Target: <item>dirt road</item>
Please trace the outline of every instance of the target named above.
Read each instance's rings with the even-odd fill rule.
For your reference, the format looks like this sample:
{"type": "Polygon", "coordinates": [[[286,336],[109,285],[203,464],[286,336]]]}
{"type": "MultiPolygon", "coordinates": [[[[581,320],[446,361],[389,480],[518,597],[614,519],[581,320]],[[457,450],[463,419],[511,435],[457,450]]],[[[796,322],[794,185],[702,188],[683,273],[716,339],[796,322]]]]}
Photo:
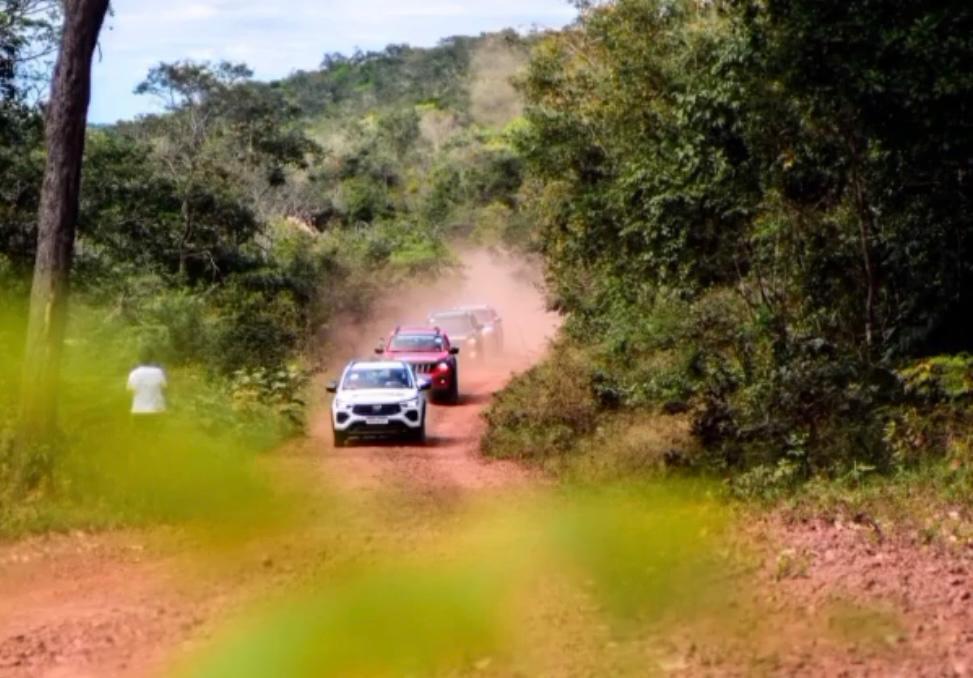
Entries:
{"type": "MultiPolygon", "coordinates": [[[[216,571],[194,562],[195,546],[185,537],[165,531],[89,535],[81,533],[33,539],[0,548],[0,676],[79,676],[144,675],[166,667],[171,657],[207,638],[221,622],[258,596],[287,586],[306,564],[305,557],[274,545],[247,551],[239,560],[216,571]]],[[[465,396],[457,406],[435,407],[430,413],[428,445],[408,448],[395,444],[360,444],[334,451],[329,444],[330,432],[323,412],[318,412],[312,436],[281,453],[281,462],[300,474],[335,481],[346,493],[400,492],[441,502],[460,501],[480,491],[502,491],[527,486],[531,476],[516,464],[483,460],[478,454],[478,441],[483,424],[479,414],[491,395],[505,380],[502,372],[485,370],[467,380],[465,396]]]]}

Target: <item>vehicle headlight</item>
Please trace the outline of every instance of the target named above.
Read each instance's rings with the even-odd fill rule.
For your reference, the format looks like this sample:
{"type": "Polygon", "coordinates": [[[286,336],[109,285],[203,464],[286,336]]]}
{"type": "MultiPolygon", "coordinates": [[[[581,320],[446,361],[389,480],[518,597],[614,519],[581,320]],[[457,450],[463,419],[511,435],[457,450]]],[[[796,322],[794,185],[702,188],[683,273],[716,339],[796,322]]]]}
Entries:
{"type": "Polygon", "coordinates": [[[334,405],[335,409],[340,410],[348,409],[351,404],[338,398],[334,399],[334,405]]]}
{"type": "Polygon", "coordinates": [[[493,333],[494,329],[493,327],[484,327],[481,331],[485,334],[489,334],[493,333]]]}
{"type": "Polygon", "coordinates": [[[419,401],[418,397],[413,399],[409,400],[402,403],[402,406],[407,409],[418,409],[419,405],[419,401]]]}
{"type": "Polygon", "coordinates": [[[443,361],[443,362],[438,363],[437,368],[441,370],[447,370],[451,367],[450,366],[448,362],[443,361]]]}

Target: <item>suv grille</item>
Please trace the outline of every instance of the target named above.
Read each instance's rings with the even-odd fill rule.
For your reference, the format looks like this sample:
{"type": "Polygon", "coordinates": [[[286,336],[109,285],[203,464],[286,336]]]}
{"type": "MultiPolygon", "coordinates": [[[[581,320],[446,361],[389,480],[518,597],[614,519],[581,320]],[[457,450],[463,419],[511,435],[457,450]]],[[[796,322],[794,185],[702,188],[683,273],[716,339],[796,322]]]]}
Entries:
{"type": "Polygon", "coordinates": [[[356,415],[363,416],[385,416],[399,414],[401,410],[400,404],[384,404],[382,405],[355,405],[352,410],[356,415]]]}
{"type": "Polygon", "coordinates": [[[432,372],[435,368],[438,363],[432,362],[434,363],[416,363],[413,365],[414,369],[417,374],[427,374],[432,372]]]}

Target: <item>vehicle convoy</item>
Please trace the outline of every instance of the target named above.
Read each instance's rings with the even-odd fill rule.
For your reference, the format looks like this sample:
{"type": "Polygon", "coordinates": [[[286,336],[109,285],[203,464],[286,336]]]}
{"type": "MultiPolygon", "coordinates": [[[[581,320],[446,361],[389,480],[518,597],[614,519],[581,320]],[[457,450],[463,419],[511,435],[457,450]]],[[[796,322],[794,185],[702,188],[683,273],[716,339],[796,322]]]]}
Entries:
{"type": "Polygon", "coordinates": [[[457,308],[456,311],[472,313],[474,317],[481,327],[481,331],[487,350],[495,354],[502,353],[504,348],[504,330],[502,318],[494,308],[488,305],[471,305],[457,308]]]}
{"type": "Polygon", "coordinates": [[[484,354],[484,337],[481,326],[472,312],[463,310],[448,310],[431,313],[428,319],[429,324],[439,328],[451,338],[454,346],[462,347],[464,355],[475,361],[483,360],[484,354]]]}
{"type": "Polygon", "coordinates": [[[375,360],[371,361],[352,361],[344,369],[340,381],[329,384],[327,390],[334,394],[331,411],[335,447],[343,447],[351,437],[402,436],[419,443],[424,442],[426,429],[426,400],[424,392],[429,389],[429,382],[415,374],[409,364],[400,360],[375,360]]]}
{"type": "Polygon", "coordinates": [[[451,403],[457,402],[459,397],[459,379],[457,355],[460,349],[452,344],[449,336],[438,327],[400,327],[393,331],[387,340],[383,338],[376,352],[391,360],[402,361],[411,365],[416,375],[429,380],[433,396],[451,403]]]}

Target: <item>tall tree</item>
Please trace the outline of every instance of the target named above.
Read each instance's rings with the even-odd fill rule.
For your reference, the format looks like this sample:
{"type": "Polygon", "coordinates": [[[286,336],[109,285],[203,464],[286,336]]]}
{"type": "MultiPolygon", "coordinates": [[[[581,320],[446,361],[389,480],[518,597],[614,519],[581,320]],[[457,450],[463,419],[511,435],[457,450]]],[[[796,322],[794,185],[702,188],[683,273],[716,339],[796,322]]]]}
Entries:
{"type": "Polygon", "coordinates": [[[43,144],[42,116],[34,100],[41,83],[46,83],[51,69],[47,59],[57,49],[58,39],[56,26],[60,25],[60,0],[0,0],[0,254],[16,271],[18,277],[32,266],[36,237],[36,219],[43,164],[39,150],[43,144]]]}
{"type": "Polygon", "coordinates": [[[91,64],[99,33],[109,6],[109,0],[67,0],[64,4],[64,19],[58,55],[51,86],[51,94],[46,117],[46,138],[47,156],[38,217],[38,239],[24,361],[21,414],[22,438],[26,443],[48,439],[54,430],[56,411],[56,387],[66,323],[68,289],[78,212],[81,171],[91,79],[91,64]]]}
{"type": "Polygon", "coordinates": [[[206,154],[208,142],[221,125],[221,93],[252,76],[252,72],[245,65],[222,62],[213,68],[209,63],[184,62],[162,63],[151,69],[147,77],[134,91],[138,94],[149,94],[161,99],[171,115],[158,121],[167,141],[163,146],[160,158],[178,187],[181,205],[182,231],[177,243],[180,275],[186,275],[188,258],[193,255],[198,231],[200,227],[195,203],[202,186],[206,184],[209,177],[205,176],[210,168],[206,154]]]}

